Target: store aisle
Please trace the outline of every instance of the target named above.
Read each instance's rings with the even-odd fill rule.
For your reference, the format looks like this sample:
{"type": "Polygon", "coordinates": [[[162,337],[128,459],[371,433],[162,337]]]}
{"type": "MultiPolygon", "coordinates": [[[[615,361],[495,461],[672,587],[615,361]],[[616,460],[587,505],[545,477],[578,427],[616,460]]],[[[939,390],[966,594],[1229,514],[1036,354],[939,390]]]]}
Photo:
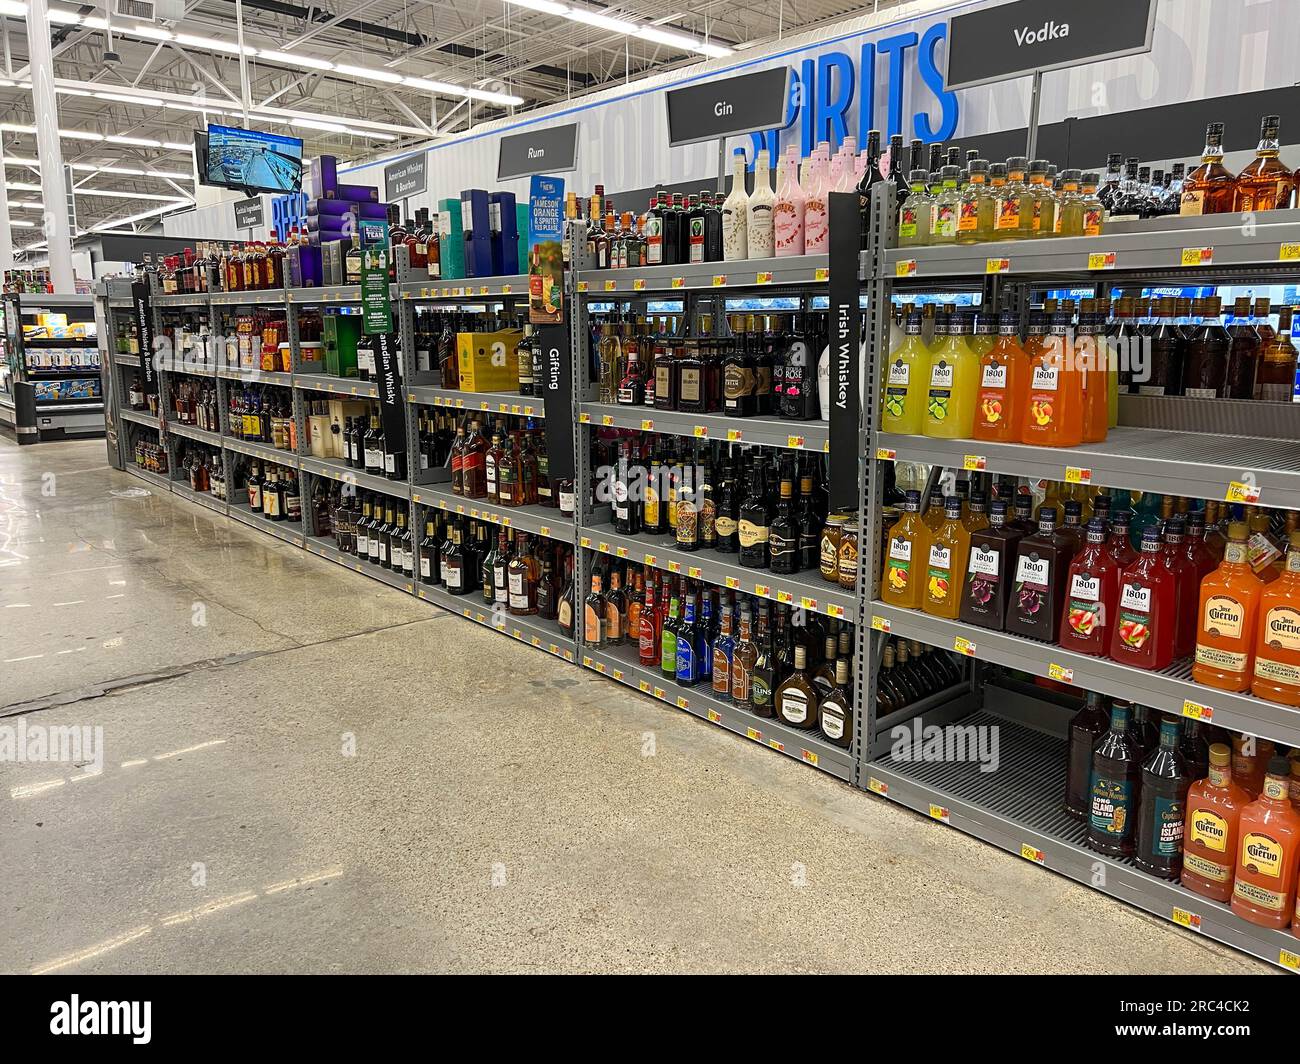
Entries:
{"type": "Polygon", "coordinates": [[[583,671],[175,498],[142,493],[142,482],[105,466],[103,441],[22,448],[0,439],[0,704],[5,724],[102,726],[103,773],[68,764],[0,764],[5,859],[0,862],[0,912],[12,932],[0,939],[0,970],[16,972],[603,971],[1265,972],[1266,966],[1175,928],[583,671]]]}

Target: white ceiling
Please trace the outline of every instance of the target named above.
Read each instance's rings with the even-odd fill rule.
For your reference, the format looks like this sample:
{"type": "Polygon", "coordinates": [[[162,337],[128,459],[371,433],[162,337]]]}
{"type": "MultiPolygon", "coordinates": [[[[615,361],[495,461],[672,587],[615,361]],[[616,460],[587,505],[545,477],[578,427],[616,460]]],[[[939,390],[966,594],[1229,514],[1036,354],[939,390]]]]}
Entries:
{"type": "MultiPolygon", "coordinates": [[[[252,117],[248,125],[304,137],[308,157],[327,152],[351,161],[464,130],[473,125],[704,59],[700,53],[532,8],[539,0],[335,0],[305,7],[296,0],[241,0],[243,43],[249,54],[241,78],[236,0],[159,0],[159,12],[179,17],[140,22],[105,10],[114,0],[77,5],[50,0],[57,22],[51,25],[60,128],[66,132],[152,140],[177,149],[63,137],[64,161],[81,167],[74,176],[86,188],[123,194],[78,196],[78,226],[84,229],[164,208],[193,193],[192,180],[102,172],[100,166],[187,174],[193,165],[186,146],[206,117],[190,108],[205,101],[226,111],[206,118],[242,125],[243,77],[252,109],[277,108],[297,114],[252,117]],[[514,106],[465,97],[464,90],[523,99],[514,106]],[[368,79],[334,69],[339,65],[379,72],[368,79]],[[91,93],[148,96],[148,103],[106,98],[91,93]],[[399,78],[436,80],[441,86],[388,83],[399,78]],[[105,63],[110,39],[121,63],[105,63]],[[310,125],[330,122],[332,131],[310,125]]],[[[665,0],[632,0],[607,6],[576,0],[568,5],[667,33],[690,36],[699,44],[741,51],[837,19],[897,5],[901,0],[704,0],[686,9],[665,0]]],[[[27,27],[20,0],[1,0],[5,70],[0,85],[4,127],[32,126],[27,27]]],[[[40,211],[17,204],[39,201],[40,193],[11,186],[38,183],[36,170],[7,162],[11,220],[40,224],[40,211]]],[[[13,131],[2,133],[6,159],[36,158],[34,136],[13,131]]],[[[18,247],[39,239],[39,229],[14,229],[18,247]]],[[[157,214],[124,224],[124,228],[157,224],[157,214]]]]}

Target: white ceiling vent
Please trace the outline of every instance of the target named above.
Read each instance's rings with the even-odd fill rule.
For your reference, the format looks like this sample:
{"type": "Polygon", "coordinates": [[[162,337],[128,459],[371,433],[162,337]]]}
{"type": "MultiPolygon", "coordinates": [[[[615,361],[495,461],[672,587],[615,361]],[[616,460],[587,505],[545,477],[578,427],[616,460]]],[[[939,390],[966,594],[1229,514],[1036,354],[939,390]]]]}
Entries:
{"type": "Polygon", "coordinates": [[[147,22],[164,21],[178,21],[184,17],[185,9],[184,0],[111,0],[111,15],[147,22]]]}

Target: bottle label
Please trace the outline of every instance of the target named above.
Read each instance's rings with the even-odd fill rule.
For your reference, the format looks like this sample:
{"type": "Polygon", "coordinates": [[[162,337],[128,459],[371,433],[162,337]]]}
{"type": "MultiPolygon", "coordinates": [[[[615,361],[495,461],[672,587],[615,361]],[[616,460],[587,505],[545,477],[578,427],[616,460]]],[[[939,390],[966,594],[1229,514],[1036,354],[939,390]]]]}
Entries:
{"type": "MultiPolygon", "coordinates": [[[[1098,207],[1087,207],[1083,212],[1083,236],[1100,236],[1104,211],[1098,207]]],[[[1061,218],[1058,217],[1058,229],[1061,218]]]]}
{"type": "Polygon", "coordinates": [[[934,569],[939,569],[945,572],[950,568],[951,556],[951,549],[938,545],[932,545],[929,558],[929,565],[934,569]]]}
{"type": "Polygon", "coordinates": [[[1204,189],[1186,189],[1181,196],[1179,215],[1200,215],[1204,214],[1205,194],[1204,189]]]}
{"type": "Polygon", "coordinates": [[[766,678],[755,674],[751,677],[750,688],[750,697],[754,707],[766,706],[770,705],[772,700],[772,693],[771,688],[766,678]]]}
{"type": "Polygon", "coordinates": [[[803,692],[796,689],[787,689],[781,696],[779,710],[781,718],[791,725],[802,725],[808,720],[809,706],[808,698],[803,692]]]}
{"type": "Polygon", "coordinates": [[[676,674],[677,646],[676,635],[665,627],[661,639],[661,668],[664,673],[676,674]]]}
{"type": "Polygon", "coordinates": [[[1146,643],[1152,634],[1150,612],[1152,595],[1151,588],[1132,583],[1123,585],[1121,595],[1119,613],[1119,635],[1124,645],[1130,650],[1140,650],[1146,643]]]}
{"type": "Polygon", "coordinates": [[[978,200],[966,200],[961,203],[957,228],[959,232],[964,233],[974,232],[978,228],[979,206],[978,200]]]}
{"type": "Polygon", "coordinates": [[[1300,686],[1300,665],[1285,662],[1281,662],[1258,656],[1255,663],[1255,676],[1259,679],[1300,686]]]}
{"type": "Polygon", "coordinates": [[[1032,390],[1039,391],[1057,391],[1059,382],[1059,367],[1054,360],[1049,359],[1036,363],[1033,370],[1031,385],[1032,390]]]}
{"type": "Polygon", "coordinates": [[[972,545],[968,563],[968,573],[974,575],[987,576],[995,578],[999,576],[1000,568],[1000,553],[988,545],[978,545],[972,545]]]}
{"type": "MultiPolygon", "coordinates": [[[[1226,853],[1230,830],[1226,819],[1207,809],[1199,809],[1193,814],[1189,827],[1189,835],[1190,841],[1199,843],[1210,850],[1219,853],[1226,853]]],[[[1221,877],[1213,876],[1209,878],[1219,879],[1221,877]]],[[[1213,865],[1216,869],[1220,866],[1213,865]]]]}
{"type": "Polygon", "coordinates": [[[1100,578],[1089,573],[1077,573],[1072,576],[1066,620],[1072,630],[1081,637],[1092,636],[1102,624],[1100,600],[1100,578]]]}
{"type": "Polygon", "coordinates": [[[1300,610],[1287,604],[1270,608],[1264,618],[1263,627],[1263,635],[1265,643],[1269,648],[1285,650],[1300,653],[1300,610]]]}
{"type": "Polygon", "coordinates": [[[1017,584],[1027,584],[1043,589],[1047,589],[1050,573],[1050,563],[1047,558],[1039,558],[1036,554],[1021,555],[1018,560],[1016,578],[1017,584]]]}
{"type": "Polygon", "coordinates": [[[926,593],[930,601],[940,603],[947,601],[951,587],[951,549],[937,545],[931,545],[927,575],[926,593]]]}
{"type": "Polygon", "coordinates": [[[739,657],[733,658],[731,695],[734,703],[741,704],[750,701],[751,691],[751,673],[747,670],[739,657]]]}
{"type": "MultiPolygon", "coordinates": [[[[1248,832],[1243,836],[1239,861],[1239,867],[1255,875],[1275,879],[1282,878],[1284,860],[1286,855],[1283,845],[1272,837],[1259,832],[1248,832]]],[[[1268,907],[1281,908],[1280,903],[1268,907]]]]}
{"type": "Polygon", "coordinates": [[[749,521],[741,519],[738,524],[739,541],[741,546],[747,548],[754,547],[769,541],[769,527],[757,525],[749,521]]]}
{"type": "MultiPolygon", "coordinates": [[[[723,376],[723,386],[724,398],[728,401],[734,403],[747,396],[753,394],[755,387],[755,379],[753,371],[747,367],[734,363],[726,366],[723,376]]],[[[665,393],[667,387],[665,382],[665,393]]]]}
{"type": "Polygon", "coordinates": [[[982,375],[982,386],[986,388],[1005,389],[1008,381],[1008,366],[993,359],[984,365],[982,375]]]}
{"type": "Polygon", "coordinates": [[[1016,195],[1003,199],[999,199],[996,204],[996,212],[995,227],[1000,230],[1020,228],[1020,199],[1016,195]]]}
{"type": "Polygon", "coordinates": [[[689,261],[693,263],[704,262],[704,221],[702,217],[690,218],[689,227],[689,261]]]}
{"type": "Polygon", "coordinates": [[[1221,883],[1230,883],[1234,871],[1232,865],[1217,863],[1189,850],[1184,851],[1184,869],[1212,882],[1221,883]]]}
{"type": "Polygon", "coordinates": [[[1218,668],[1231,672],[1245,672],[1248,662],[1248,654],[1244,652],[1234,652],[1207,646],[1197,643],[1195,651],[1195,663],[1214,668],[1218,668]]]}
{"type": "Polygon", "coordinates": [[[888,366],[888,378],[887,383],[892,386],[907,386],[910,381],[910,365],[901,358],[898,358],[888,366]]]}
{"type": "Polygon", "coordinates": [[[679,399],[684,402],[690,402],[695,403],[700,401],[701,386],[701,372],[698,368],[682,367],[680,374],[680,388],[679,399]]]}
{"type": "Polygon", "coordinates": [[[1158,796],[1154,800],[1152,811],[1153,820],[1151,834],[1151,855],[1160,858],[1174,858],[1180,854],[1183,846],[1185,809],[1183,799],[1158,796]]]}
{"type": "Polygon", "coordinates": [[[712,690],[716,693],[727,695],[731,689],[731,658],[724,648],[715,645],[712,655],[712,690]]]}
{"type": "Polygon", "coordinates": [[[1131,834],[1131,822],[1132,782],[1127,780],[1113,780],[1100,775],[1095,775],[1091,785],[1090,824],[1092,831],[1122,839],[1131,834]]]}
{"type": "Polygon", "coordinates": [[[910,578],[910,565],[912,554],[912,542],[904,537],[900,536],[891,540],[885,579],[888,591],[900,595],[907,589],[910,578]]]}
{"type": "Polygon", "coordinates": [[[779,569],[787,559],[793,560],[796,553],[797,540],[793,537],[787,537],[777,534],[771,534],[769,538],[769,555],[773,569],[779,569]]]}
{"type": "Polygon", "coordinates": [[[823,703],[821,710],[820,724],[822,732],[828,739],[837,740],[843,738],[845,731],[845,722],[846,712],[844,708],[837,705],[823,703]]]}
{"type": "Polygon", "coordinates": [[[694,680],[696,676],[694,649],[689,641],[681,640],[676,642],[675,653],[675,674],[678,679],[684,681],[694,680]]]}
{"type": "Polygon", "coordinates": [[[463,574],[462,567],[458,564],[451,564],[444,567],[444,576],[448,589],[461,589],[463,582],[463,574]]]}
{"type": "Polygon", "coordinates": [[[951,389],[953,385],[955,366],[942,359],[932,366],[930,384],[931,388],[951,389]]]}
{"type": "Polygon", "coordinates": [[[904,239],[911,239],[916,237],[918,230],[918,222],[919,212],[914,204],[910,203],[903,206],[900,213],[899,236],[904,239]]]}
{"type": "MultiPolygon", "coordinates": [[[[1210,635],[1233,639],[1241,639],[1244,623],[1244,605],[1233,597],[1222,595],[1212,595],[1206,600],[1202,623],[1202,631],[1210,635]]],[[[1241,655],[1244,663],[1245,655],[1241,655]]]]}
{"type": "Polygon", "coordinates": [[[420,561],[420,571],[422,578],[428,579],[432,576],[431,559],[428,555],[422,554],[420,561]]]}

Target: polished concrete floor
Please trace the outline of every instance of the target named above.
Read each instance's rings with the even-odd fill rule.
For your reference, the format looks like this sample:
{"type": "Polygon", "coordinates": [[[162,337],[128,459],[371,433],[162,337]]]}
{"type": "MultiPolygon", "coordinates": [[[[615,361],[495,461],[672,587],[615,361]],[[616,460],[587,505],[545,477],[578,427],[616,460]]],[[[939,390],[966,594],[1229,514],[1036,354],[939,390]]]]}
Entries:
{"type": "Polygon", "coordinates": [[[103,767],[0,763],[0,970],[14,972],[708,972],[1253,972],[1266,967],[602,679],[173,497],[139,493],[142,481],[107,468],[102,441],[22,447],[0,440],[0,706],[33,724],[103,727],[103,767]]]}

